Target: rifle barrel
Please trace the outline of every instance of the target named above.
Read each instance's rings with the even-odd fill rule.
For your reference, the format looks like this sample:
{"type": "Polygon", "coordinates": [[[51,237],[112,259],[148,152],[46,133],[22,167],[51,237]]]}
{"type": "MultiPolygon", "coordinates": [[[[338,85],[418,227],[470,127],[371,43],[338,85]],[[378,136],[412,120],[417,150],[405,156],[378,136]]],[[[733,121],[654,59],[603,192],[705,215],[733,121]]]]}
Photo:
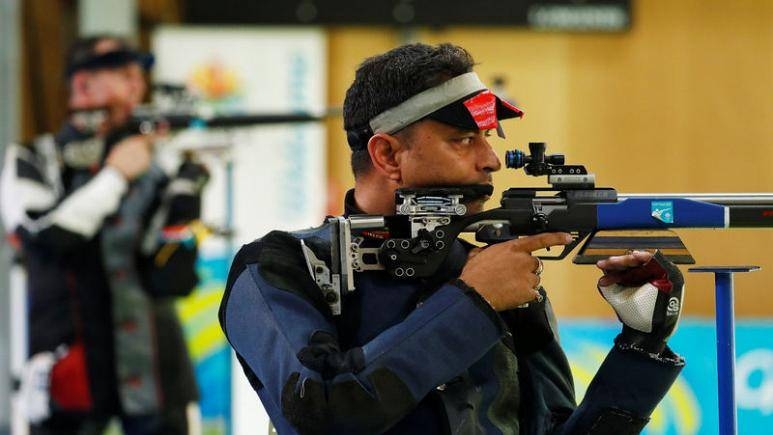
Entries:
{"type": "Polygon", "coordinates": [[[292,123],[315,122],[324,120],[326,116],[319,116],[307,113],[270,113],[266,114],[240,114],[209,117],[202,117],[189,114],[164,114],[137,116],[130,120],[128,124],[128,129],[142,132],[146,131],[152,131],[156,128],[156,124],[162,124],[174,130],[183,129],[191,127],[201,127],[216,128],[250,126],[292,123]]]}
{"type": "Polygon", "coordinates": [[[672,199],[677,198],[708,202],[720,205],[762,205],[773,204],[773,193],[693,193],[639,193],[635,194],[618,194],[619,200],[633,198],[655,198],[672,199]]]}

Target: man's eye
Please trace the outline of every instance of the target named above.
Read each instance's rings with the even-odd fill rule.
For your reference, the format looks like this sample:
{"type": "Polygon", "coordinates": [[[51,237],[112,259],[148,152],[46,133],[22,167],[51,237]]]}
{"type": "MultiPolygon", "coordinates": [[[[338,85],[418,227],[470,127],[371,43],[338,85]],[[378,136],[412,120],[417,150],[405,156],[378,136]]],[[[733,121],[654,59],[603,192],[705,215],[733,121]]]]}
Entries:
{"type": "Polygon", "coordinates": [[[469,136],[465,137],[462,137],[458,139],[459,142],[464,145],[468,145],[472,143],[473,141],[473,137],[469,136]]]}

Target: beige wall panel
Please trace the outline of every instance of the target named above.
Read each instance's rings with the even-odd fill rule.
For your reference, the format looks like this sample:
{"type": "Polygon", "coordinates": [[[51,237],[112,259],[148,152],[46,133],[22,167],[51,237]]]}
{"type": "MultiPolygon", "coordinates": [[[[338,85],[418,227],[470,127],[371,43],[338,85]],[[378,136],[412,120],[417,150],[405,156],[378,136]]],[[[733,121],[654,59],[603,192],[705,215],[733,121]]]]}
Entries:
{"type": "MultiPolygon", "coordinates": [[[[343,28],[332,28],[328,30],[329,75],[329,85],[328,89],[329,107],[342,108],[346,91],[354,78],[354,74],[358,66],[365,58],[388,50],[398,44],[397,34],[387,28],[347,27],[343,28]]],[[[332,116],[327,121],[329,156],[328,164],[330,200],[328,207],[328,214],[340,214],[343,210],[342,200],[344,192],[353,186],[354,180],[350,167],[349,158],[350,153],[343,127],[343,116],[332,116]]]]}
{"type": "MultiPolygon", "coordinates": [[[[570,163],[582,163],[597,174],[598,186],[613,186],[621,192],[773,192],[773,2],[749,0],[729,3],[721,0],[668,2],[634,1],[633,29],[624,34],[583,34],[543,33],[507,28],[456,28],[418,31],[419,40],[430,43],[450,41],[466,47],[480,64],[476,69],[485,82],[500,74],[507,79],[506,92],[527,112],[524,120],[506,122],[507,140],[494,140],[499,155],[513,147],[525,148],[529,141],[546,141],[554,153],[565,153],[570,163]]],[[[773,230],[692,230],[679,233],[700,264],[759,264],[764,270],[737,278],[736,312],[745,316],[773,316],[773,230]]],[[[593,267],[579,267],[566,262],[547,264],[545,282],[559,315],[611,316],[611,311],[593,288],[597,274],[593,267]]],[[[398,42],[396,31],[337,29],[331,33],[331,105],[340,105],[355,68],[365,56],[384,51],[398,42]]],[[[713,315],[713,281],[709,276],[689,274],[686,313],[693,315],[713,315]]],[[[331,178],[344,186],[351,185],[345,141],[339,118],[331,126],[331,178]]],[[[510,186],[541,184],[520,173],[502,171],[494,178],[498,191],[510,186]]]]}

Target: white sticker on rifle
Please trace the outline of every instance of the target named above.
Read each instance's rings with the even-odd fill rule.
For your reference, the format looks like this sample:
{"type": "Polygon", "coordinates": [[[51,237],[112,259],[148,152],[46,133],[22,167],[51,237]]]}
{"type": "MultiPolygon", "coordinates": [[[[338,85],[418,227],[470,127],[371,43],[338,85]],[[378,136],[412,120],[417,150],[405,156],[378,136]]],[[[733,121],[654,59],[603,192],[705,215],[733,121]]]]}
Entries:
{"type": "Polygon", "coordinates": [[[656,219],[664,223],[670,224],[675,222],[674,221],[673,201],[651,201],[651,216],[656,219]]]}

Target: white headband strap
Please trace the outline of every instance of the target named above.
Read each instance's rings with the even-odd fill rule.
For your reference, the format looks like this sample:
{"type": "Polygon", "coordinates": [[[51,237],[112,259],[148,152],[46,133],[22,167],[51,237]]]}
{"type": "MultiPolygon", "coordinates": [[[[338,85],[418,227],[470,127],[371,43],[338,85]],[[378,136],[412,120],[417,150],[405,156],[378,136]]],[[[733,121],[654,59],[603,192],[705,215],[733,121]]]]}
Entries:
{"type": "Polygon", "coordinates": [[[370,120],[369,125],[374,133],[394,133],[414,122],[419,120],[441,108],[470,94],[487,89],[473,71],[455,77],[435,87],[428,89],[381,113],[370,120]]]}

